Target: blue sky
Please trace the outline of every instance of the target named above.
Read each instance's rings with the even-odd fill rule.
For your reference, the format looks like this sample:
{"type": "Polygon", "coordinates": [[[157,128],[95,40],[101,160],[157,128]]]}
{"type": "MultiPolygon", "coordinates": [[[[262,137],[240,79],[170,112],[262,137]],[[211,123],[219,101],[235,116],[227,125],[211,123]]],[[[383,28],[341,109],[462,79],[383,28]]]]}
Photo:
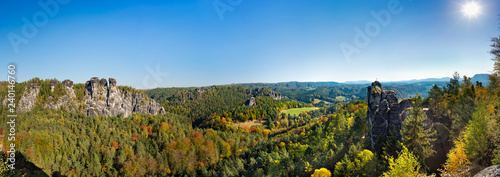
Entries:
{"type": "Polygon", "coordinates": [[[156,0],[121,1],[69,0],[38,0],[1,1],[0,12],[0,57],[4,66],[11,62],[17,63],[17,78],[22,81],[35,77],[45,78],[70,79],[76,82],[84,82],[92,77],[115,77],[120,85],[128,85],[138,88],[185,86],[203,86],[234,83],[304,81],[329,81],[378,80],[389,81],[451,76],[455,71],[470,76],[479,73],[490,73],[493,64],[489,52],[490,38],[500,35],[499,24],[500,2],[496,0],[476,0],[481,7],[481,14],[474,18],[465,17],[461,11],[462,7],[468,0],[362,0],[358,1],[348,0],[339,1],[323,0],[275,0],[271,1],[257,0],[202,0],[198,1],[156,0]],[[389,10],[388,5],[399,1],[399,13],[393,13],[384,27],[370,12],[380,13],[389,10]],[[368,36],[370,43],[365,46],[357,46],[355,42],[357,28],[366,33],[366,26],[373,37],[368,36]],[[340,46],[344,43],[359,49],[347,59],[340,46]],[[58,9],[50,5],[47,11],[39,2],[47,4],[57,3],[58,9]],[[30,25],[36,29],[36,33],[28,30],[30,25]],[[227,10],[221,14],[217,14],[217,9],[227,10]]]}

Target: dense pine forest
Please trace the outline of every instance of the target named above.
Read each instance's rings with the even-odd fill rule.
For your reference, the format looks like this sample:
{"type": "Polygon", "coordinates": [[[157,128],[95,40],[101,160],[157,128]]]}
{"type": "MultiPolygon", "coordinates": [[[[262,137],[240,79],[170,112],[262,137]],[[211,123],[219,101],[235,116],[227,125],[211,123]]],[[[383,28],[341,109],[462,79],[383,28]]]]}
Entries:
{"type": "MultiPolygon", "coordinates": [[[[495,71],[488,77],[488,83],[473,82],[471,78],[455,73],[449,82],[406,84],[393,84],[384,88],[394,91],[401,98],[410,98],[412,106],[402,124],[401,138],[378,139],[378,146],[372,149],[367,134],[367,116],[366,85],[354,85],[334,83],[312,84],[248,84],[217,86],[197,88],[160,88],[142,91],[123,86],[118,87],[121,91],[142,94],[156,101],[165,108],[166,114],[152,115],[136,113],[129,117],[109,116],[89,116],[82,111],[85,105],[73,105],[65,108],[51,109],[45,105],[67,94],[61,83],[52,84],[54,79],[43,80],[38,78],[16,84],[16,105],[27,85],[35,83],[40,84],[40,93],[32,110],[18,112],[15,140],[17,162],[15,170],[9,170],[4,164],[0,168],[1,176],[228,176],[451,176],[470,176],[489,166],[500,163],[500,38],[492,38],[492,51],[495,71]],[[298,108],[312,108],[308,111],[295,113],[286,112],[298,108]]],[[[3,137],[3,152],[9,149],[7,137],[8,124],[3,124],[0,133],[3,137]]],[[[74,88],[77,101],[82,101],[85,88],[84,84],[75,84],[74,88]]],[[[9,122],[7,105],[3,105],[0,113],[2,122],[9,122]]],[[[8,82],[1,82],[0,87],[0,97],[5,98],[9,86],[8,82]]],[[[8,161],[4,153],[1,159],[3,164],[8,161]]]]}

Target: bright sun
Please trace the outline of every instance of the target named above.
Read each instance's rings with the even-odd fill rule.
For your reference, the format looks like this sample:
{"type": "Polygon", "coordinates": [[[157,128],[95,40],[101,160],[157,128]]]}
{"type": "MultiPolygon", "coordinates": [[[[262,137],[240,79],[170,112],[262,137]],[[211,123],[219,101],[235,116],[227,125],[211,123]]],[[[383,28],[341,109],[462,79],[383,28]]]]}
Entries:
{"type": "Polygon", "coordinates": [[[472,2],[467,2],[467,4],[463,5],[462,12],[465,14],[463,15],[470,17],[468,18],[475,17],[480,13],[481,9],[481,8],[477,2],[471,1],[472,2]]]}

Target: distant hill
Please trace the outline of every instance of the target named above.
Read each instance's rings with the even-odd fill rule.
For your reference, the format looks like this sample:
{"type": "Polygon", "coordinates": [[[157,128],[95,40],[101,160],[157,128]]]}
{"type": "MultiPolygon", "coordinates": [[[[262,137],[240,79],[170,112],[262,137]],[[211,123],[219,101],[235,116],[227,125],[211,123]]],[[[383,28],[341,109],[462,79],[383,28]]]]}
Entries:
{"type": "MultiPolygon", "coordinates": [[[[294,81],[290,82],[270,83],[255,83],[233,84],[249,88],[268,87],[275,91],[279,92],[291,99],[294,99],[308,103],[314,103],[314,99],[317,99],[335,103],[340,101],[335,98],[341,97],[345,97],[347,101],[361,99],[361,100],[366,99],[366,87],[374,81],[362,80],[357,81],[348,81],[340,83],[338,82],[300,82],[294,81]]],[[[382,82],[386,87],[384,88],[395,91],[400,98],[405,99],[419,94],[425,97],[434,84],[442,88],[446,83],[450,81],[451,77],[443,77],[441,78],[434,78],[416,79],[401,81],[392,81],[382,82]]],[[[488,74],[476,74],[470,79],[474,84],[477,81],[482,82],[485,86],[488,82],[488,74]]]]}
{"type": "Polygon", "coordinates": [[[478,82],[482,82],[483,86],[487,85],[489,82],[488,80],[489,74],[478,74],[474,75],[471,79],[472,82],[474,83],[478,82]]]}
{"type": "Polygon", "coordinates": [[[346,81],[342,83],[344,84],[369,84],[373,81],[364,80],[360,80],[358,81],[346,81]]]}
{"type": "MultiPolygon", "coordinates": [[[[432,82],[449,82],[451,78],[452,77],[444,77],[440,78],[433,78],[417,79],[402,81],[390,81],[385,83],[405,83],[403,84],[413,83],[432,82]]],[[[488,81],[489,74],[475,74],[472,78],[471,76],[471,81],[474,83],[476,83],[476,81],[482,82],[484,84],[482,85],[487,85],[488,81]]],[[[462,82],[462,79],[461,80],[462,82]]]]}
{"type": "Polygon", "coordinates": [[[444,77],[440,78],[431,78],[419,79],[415,79],[404,81],[393,81],[391,82],[400,83],[410,83],[427,82],[446,82],[450,81],[451,78],[449,77],[444,77]]]}
{"type": "Polygon", "coordinates": [[[297,88],[309,88],[326,87],[340,85],[342,85],[342,83],[336,82],[303,82],[292,81],[288,82],[270,83],[250,83],[236,84],[232,84],[230,85],[235,85],[242,86],[247,88],[251,88],[270,87],[278,87],[297,88]]]}
{"type": "MultiPolygon", "coordinates": [[[[357,80],[359,81],[331,82],[304,82],[292,81],[288,82],[268,83],[249,83],[229,84],[234,85],[242,86],[248,88],[272,87],[276,87],[299,88],[310,88],[327,87],[345,85],[367,85],[372,83],[374,81],[364,80],[357,80]]],[[[417,79],[397,81],[381,81],[382,83],[394,85],[407,84],[412,84],[419,83],[421,86],[423,82],[427,84],[432,83],[436,83],[449,82],[452,77],[444,77],[440,78],[431,78],[417,79]]],[[[488,78],[489,74],[475,74],[471,79],[474,83],[477,81],[482,82],[485,86],[488,82],[488,78]]]]}

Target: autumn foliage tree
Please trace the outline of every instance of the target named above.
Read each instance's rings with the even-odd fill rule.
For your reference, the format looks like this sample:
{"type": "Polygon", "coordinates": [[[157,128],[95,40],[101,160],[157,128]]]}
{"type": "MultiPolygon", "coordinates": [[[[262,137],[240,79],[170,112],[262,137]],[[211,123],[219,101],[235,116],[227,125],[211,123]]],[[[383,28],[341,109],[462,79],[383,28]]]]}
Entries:
{"type": "Polygon", "coordinates": [[[402,150],[399,154],[398,158],[394,160],[394,157],[385,157],[388,159],[389,163],[389,167],[388,171],[383,173],[383,177],[391,177],[395,176],[404,177],[417,176],[419,173],[420,168],[420,164],[417,157],[410,151],[404,146],[402,146],[402,150]]]}
{"type": "Polygon", "coordinates": [[[463,138],[455,142],[455,147],[451,149],[449,153],[447,155],[448,158],[445,165],[443,166],[444,168],[440,170],[441,172],[441,176],[448,176],[453,177],[466,176],[470,175],[470,171],[471,167],[470,168],[471,163],[468,158],[469,158],[465,151],[464,146],[463,138]]]}
{"type": "Polygon", "coordinates": [[[331,173],[328,169],[324,168],[319,168],[321,169],[316,169],[312,175],[310,176],[313,177],[331,177],[332,174],[331,173]]]}

